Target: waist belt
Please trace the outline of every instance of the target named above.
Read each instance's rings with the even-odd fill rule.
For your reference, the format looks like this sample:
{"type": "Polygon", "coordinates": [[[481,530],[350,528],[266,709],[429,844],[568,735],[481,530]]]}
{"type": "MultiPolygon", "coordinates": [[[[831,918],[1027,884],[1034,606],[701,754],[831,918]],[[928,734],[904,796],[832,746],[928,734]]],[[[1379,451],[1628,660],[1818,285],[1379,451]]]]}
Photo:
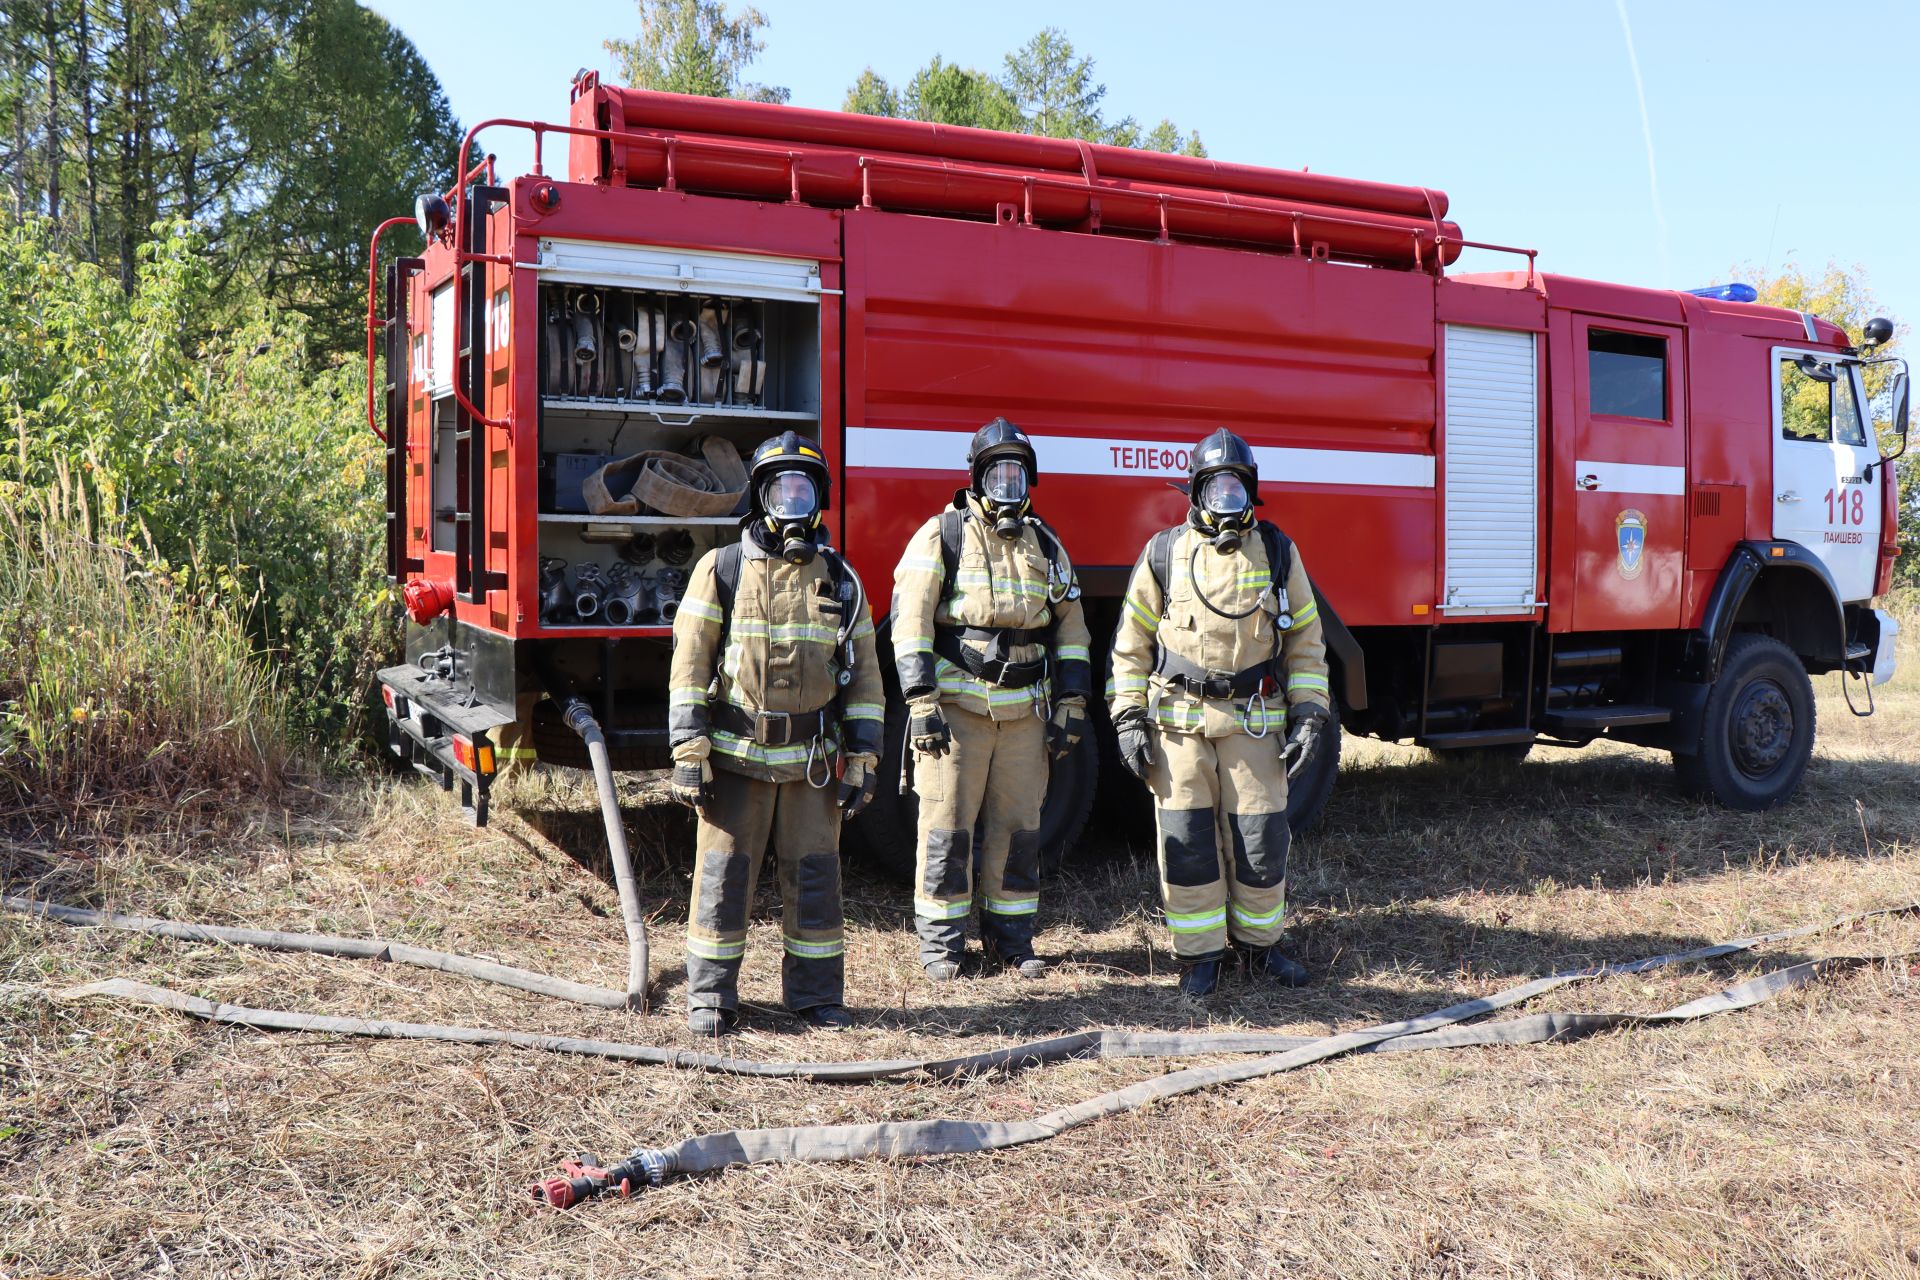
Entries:
{"type": "Polygon", "coordinates": [[[1278,692],[1273,659],[1267,660],[1235,673],[1206,669],[1162,647],[1158,653],[1154,670],[1165,679],[1168,685],[1204,698],[1245,698],[1255,694],[1270,695],[1278,692]]]}
{"type": "Polygon", "coordinates": [[[723,701],[712,706],[708,712],[711,728],[751,740],[762,746],[783,746],[824,736],[830,723],[828,709],[802,713],[786,713],[748,710],[723,701]]]}
{"type": "Polygon", "coordinates": [[[1013,662],[1008,655],[1015,644],[1043,643],[1051,628],[983,628],[955,625],[936,626],[933,646],[935,653],[981,680],[1000,687],[1019,689],[1031,686],[1045,676],[1048,664],[1045,655],[1027,662],[1013,662]],[[984,654],[971,649],[965,642],[985,643],[987,648],[984,654]]]}

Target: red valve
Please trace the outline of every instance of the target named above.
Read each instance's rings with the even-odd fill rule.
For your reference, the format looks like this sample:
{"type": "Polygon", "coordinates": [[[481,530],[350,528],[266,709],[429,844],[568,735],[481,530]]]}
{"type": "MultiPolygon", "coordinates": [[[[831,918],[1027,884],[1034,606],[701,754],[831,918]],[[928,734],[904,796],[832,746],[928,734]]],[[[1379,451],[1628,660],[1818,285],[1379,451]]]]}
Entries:
{"type": "Polygon", "coordinates": [[[454,602],[454,592],[448,583],[423,579],[415,579],[405,584],[402,591],[402,600],[409,617],[418,625],[424,625],[451,608],[454,602]]]}

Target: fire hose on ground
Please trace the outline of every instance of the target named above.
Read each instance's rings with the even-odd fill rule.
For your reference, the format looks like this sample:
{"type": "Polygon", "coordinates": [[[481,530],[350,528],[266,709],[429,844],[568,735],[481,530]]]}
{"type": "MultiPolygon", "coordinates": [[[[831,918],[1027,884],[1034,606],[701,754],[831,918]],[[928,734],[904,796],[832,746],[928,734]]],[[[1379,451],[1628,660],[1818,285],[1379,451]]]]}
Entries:
{"type": "MultiPolygon", "coordinates": [[[[1264,1054],[1253,1061],[1178,1070],[1028,1120],[1008,1122],[945,1119],[720,1131],[661,1148],[643,1148],[608,1168],[587,1157],[564,1162],[564,1176],[531,1185],[532,1198],[559,1208],[744,1164],[941,1156],[982,1152],[1043,1141],[1090,1122],[1202,1090],[1276,1075],[1341,1055],[1559,1042],[1614,1028],[1678,1023],[1752,1007],[1831,974],[1913,955],[1841,956],[1801,962],[1744,981],[1715,994],[1657,1012],[1544,1012],[1476,1026],[1458,1025],[1576,982],[1719,958],[1892,916],[1920,913],[1919,901],[1674,953],[1559,972],[1413,1018],[1318,1038],[1264,1033],[1148,1033],[1090,1030],[961,1057],[806,1063],[757,1062],[663,1047],[479,1028],[352,1018],[222,1004],[168,989],[117,978],[50,993],[57,1001],[104,997],[165,1008],[213,1022],[261,1029],[517,1047],[727,1074],[834,1082],[865,1082],[914,1075],[945,1079],[1098,1058],[1175,1058],[1219,1053],[1264,1054]]],[[[58,906],[6,895],[0,905],[74,925],[98,925],[197,941],[217,941],[412,963],[602,1007],[622,1007],[629,997],[488,962],[375,941],[179,923],[58,906]]]]}

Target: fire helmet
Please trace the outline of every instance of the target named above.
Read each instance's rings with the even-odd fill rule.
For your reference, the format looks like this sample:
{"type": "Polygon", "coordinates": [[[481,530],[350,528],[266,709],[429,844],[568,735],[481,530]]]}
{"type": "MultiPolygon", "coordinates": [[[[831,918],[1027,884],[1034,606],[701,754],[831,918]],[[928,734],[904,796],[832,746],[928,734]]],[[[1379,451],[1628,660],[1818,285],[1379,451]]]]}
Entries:
{"type": "Polygon", "coordinates": [[[967,457],[970,473],[970,490],[988,512],[997,535],[1010,540],[1019,538],[1031,505],[1030,490],[1037,481],[1037,456],[1029,438],[1020,428],[1003,417],[997,417],[977,430],[970,444],[967,457]]]}
{"type": "Polygon", "coordinates": [[[1237,551],[1241,537],[1254,524],[1254,506],[1262,505],[1258,495],[1258,468],[1254,453],[1243,439],[1222,427],[1194,447],[1190,456],[1189,523],[1212,537],[1216,547],[1225,552],[1237,551]]]}
{"type": "Polygon", "coordinates": [[[750,525],[762,525],[784,560],[797,565],[808,563],[815,554],[818,532],[830,493],[830,473],[817,442],[788,430],[762,443],[753,453],[749,469],[750,525]],[[812,490],[812,502],[807,502],[804,495],[808,484],[812,490]]]}

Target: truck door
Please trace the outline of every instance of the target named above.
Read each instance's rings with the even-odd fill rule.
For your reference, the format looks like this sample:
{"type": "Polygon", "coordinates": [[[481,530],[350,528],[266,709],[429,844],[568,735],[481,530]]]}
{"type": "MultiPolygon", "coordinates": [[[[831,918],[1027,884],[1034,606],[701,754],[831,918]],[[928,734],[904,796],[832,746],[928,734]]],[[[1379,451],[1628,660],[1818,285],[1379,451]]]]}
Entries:
{"type": "Polygon", "coordinates": [[[1557,520],[1557,536],[1573,536],[1573,631],[1671,628],[1679,625],[1685,545],[1686,403],[1683,333],[1674,327],[1596,317],[1573,317],[1574,429],[1573,493],[1560,496],[1572,506],[1572,519],[1557,520]]]}
{"type": "Polygon", "coordinates": [[[1830,572],[1843,601],[1864,601],[1872,597],[1879,550],[1882,499],[1874,485],[1886,481],[1877,469],[1870,483],[1865,467],[1878,460],[1864,424],[1858,366],[1829,354],[1777,347],[1774,352],[1774,537],[1799,543],[1818,556],[1830,572]]]}

